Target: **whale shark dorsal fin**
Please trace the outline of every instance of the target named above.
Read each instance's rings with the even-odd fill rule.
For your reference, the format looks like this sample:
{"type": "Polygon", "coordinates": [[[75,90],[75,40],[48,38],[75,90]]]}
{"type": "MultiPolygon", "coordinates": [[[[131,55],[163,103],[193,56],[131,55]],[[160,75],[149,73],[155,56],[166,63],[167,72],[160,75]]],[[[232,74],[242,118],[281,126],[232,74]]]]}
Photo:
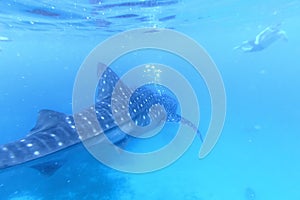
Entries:
{"type": "Polygon", "coordinates": [[[40,110],[36,124],[31,130],[28,135],[31,135],[39,131],[44,131],[57,125],[62,122],[62,120],[66,118],[66,115],[62,113],[51,110],[50,110],[42,109],[44,110],[40,110]]]}
{"type": "Polygon", "coordinates": [[[113,91],[116,84],[119,80],[119,79],[118,75],[104,64],[102,63],[98,63],[97,68],[98,68],[97,75],[99,79],[98,85],[97,88],[98,88],[97,93],[97,102],[100,102],[104,100],[105,99],[110,97],[113,91]]]}

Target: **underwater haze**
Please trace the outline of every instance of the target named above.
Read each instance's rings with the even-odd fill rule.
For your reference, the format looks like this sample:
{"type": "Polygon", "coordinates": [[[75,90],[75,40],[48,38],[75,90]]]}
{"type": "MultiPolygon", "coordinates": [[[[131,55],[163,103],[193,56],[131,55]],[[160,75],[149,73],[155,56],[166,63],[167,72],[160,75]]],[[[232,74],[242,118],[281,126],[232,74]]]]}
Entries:
{"type": "MultiPolygon", "coordinates": [[[[202,46],[214,61],[223,79],[226,95],[226,118],[221,135],[215,147],[205,158],[199,159],[198,155],[202,142],[197,136],[186,152],[177,160],[169,166],[153,172],[136,174],[123,172],[107,167],[94,158],[81,143],[40,159],[38,165],[35,161],[0,170],[0,200],[96,199],[101,200],[150,200],[161,199],[184,200],[300,200],[300,93],[300,60],[300,0],[273,0],[257,1],[225,0],[215,1],[193,0],[58,0],[1,0],[0,8],[0,146],[24,138],[36,124],[39,111],[43,109],[53,110],[72,115],[72,102],[73,88],[77,73],[85,59],[97,45],[118,33],[139,28],[163,28],[180,32],[188,36],[202,46]],[[55,160],[54,165],[46,165],[55,160]]],[[[201,116],[198,128],[204,136],[210,125],[212,108],[209,92],[203,78],[196,73],[190,63],[164,52],[152,50],[141,50],[132,54],[124,55],[110,66],[120,77],[134,67],[147,63],[162,63],[175,69],[187,79],[194,90],[198,100],[201,116]]],[[[158,149],[171,139],[178,130],[178,123],[166,123],[157,141],[144,143],[133,140],[125,144],[129,150],[158,149]]],[[[189,119],[195,114],[191,113],[183,117],[189,119]]],[[[185,134],[194,134],[192,129],[185,134]]],[[[0,157],[0,164],[5,159],[0,157]]]]}

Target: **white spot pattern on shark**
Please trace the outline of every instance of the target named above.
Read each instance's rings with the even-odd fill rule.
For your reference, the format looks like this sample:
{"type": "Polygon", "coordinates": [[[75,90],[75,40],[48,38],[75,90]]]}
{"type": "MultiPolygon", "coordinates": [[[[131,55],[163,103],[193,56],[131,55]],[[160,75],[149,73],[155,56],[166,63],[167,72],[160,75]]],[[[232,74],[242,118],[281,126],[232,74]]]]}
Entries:
{"type": "MultiPolygon", "coordinates": [[[[111,107],[112,97],[112,93],[116,84],[120,78],[109,68],[107,67],[99,81],[98,90],[95,106],[92,106],[73,116],[58,112],[49,110],[41,110],[35,126],[26,137],[14,142],[4,144],[0,146],[0,169],[7,168],[46,156],[79,143],[83,140],[89,139],[101,134],[105,134],[110,139],[112,143],[117,143],[127,138],[125,133],[112,134],[111,132],[118,127],[113,118],[118,117],[125,124],[130,127],[133,124],[124,120],[123,116],[128,115],[138,126],[145,126],[151,122],[148,114],[152,106],[156,104],[164,105],[167,115],[167,121],[172,122],[182,122],[190,126],[201,134],[194,125],[176,113],[178,104],[176,98],[172,93],[162,86],[149,84],[136,89],[130,99],[129,105],[129,110],[124,110],[125,106],[120,102],[115,102],[118,106],[116,107],[114,117],[113,117],[111,107]],[[85,127],[85,123],[79,124],[74,122],[74,116],[90,125],[85,127]],[[78,135],[76,129],[81,128],[85,130],[86,135],[78,135]],[[99,132],[97,128],[92,124],[99,124],[104,132],[99,132]],[[96,113],[97,121],[93,121],[91,115],[96,113]]],[[[132,92],[125,84],[121,84],[120,88],[122,97],[127,96],[132,92]]],[[[160,113],[158,112],[153,117],[159,117],[160,113]]]]}

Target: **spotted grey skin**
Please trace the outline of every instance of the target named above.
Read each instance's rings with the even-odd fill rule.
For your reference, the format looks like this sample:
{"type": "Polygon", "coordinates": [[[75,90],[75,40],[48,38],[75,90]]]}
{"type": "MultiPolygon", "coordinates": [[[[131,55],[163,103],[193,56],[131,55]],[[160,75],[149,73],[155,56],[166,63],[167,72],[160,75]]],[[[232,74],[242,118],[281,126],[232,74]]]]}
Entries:
{"type": "Polygon", "coordinates": [[[167,88],[161,85],[157,84],[147,84],[140,87],[135,90],[130,98],[130,104],[129,111],[131,118],[135,121],[137,125],[142,126],[147,126],[150,122],[150,118],[148,114],[150,109],[154,104],[158,104],[164,107],[167,114],[166,119],[169,122],[180,122],[181,116],[176,114],[177,112],[178,102],[176,96],[167,88]],[[140,113],[135,114],[137,110],[140,113]]]}
{"type": "Polygon", "coordinates": [[[202,142],[203,142],[202,134],[198,129],[192,122],[178,114],[177,113],[179,102],[178,104],[177,97],[170,90],[162,85],[156,84],[147,84],[135,90],[130,99],[131,106],[129,108],[129,112],[131,117],[135,122],[138,126],[147,126],[150,122],[150,118],[148,114],[150,109],[154,104],[158,104],[163,106],[167,114],[166,119],[167,122],[174,122],[181,123],[190,127],[195,131],[202,142]],[[137,115],[135,111],[139,111],[137,115]]]}
{"type": "MultiPolygon", "coordinates": [[[[35,127],[29,132],[27,136],[17,141],[5,144],[0,146],[0,169],[6,168],[20,164],[43,157],[71,146],[77,144],[83,140],[100,135],[104,132],[113,143],[117,143],[125,138],[125,134],[119,132],[109,131],[110,130],[116,128],[111,113],[110,103],[111,93],[116,83],[119,79],[117,75],[109,68],[107,69],[99,80],[98,88],[99,88],[98,96],[96,100],[96,105],[86,109],[79,113],[75,114],[78,119],[86,122],[90,117],[89,117],[92,113],[96,113],[98,121],[93,123],[89,121],[92,125],[87,128],[86,135],[78,135],[75,128],[80,128],[81,124],[80,123],[75,125],[73,116],[58,112],[49,110],[40,110],[38,118],[35,127]],[[100,132],[93,127],[94,123],[99,123],[102,128],[102,132],[100,132]]],[[[122,84],[125,90],[129,91],[129,88],[122,84]]]]}
{"type": "MultiPolygon", "coordinates": [[[[38,118],[35,127],[29,132],[27,136],[17,141],[5,144],[0,146],[0,169],[6,168],[20,164],[43,157],[56,152],[67,148],[79,143],[83,140],[87,140],[100,135],[104,133],[110,139],[112,143],[118,143],[126,138],[126,134],[121,131],[112,131],[118,128],[112,115],[111,105],[112,99],[112,92],[119,78],[110,68],[106,68],[99,81],[96,104],[74,115],[77,119],[75,128],[74,118],[72,116],[49,110],[40,110],[38,118]],[[76,128],[83,128],[85,130],[86,135],[78,135],[76,128]],[[102,131],[97,130],[92,124],[100,123],[102,131]],[[97,121],[92,121],[91,115],[96,112],[97,121]],[[78,124],[78,121],[86,122],[78,124]],[[90,124],[86,128],[84,124],[90,124]]],[[[115,114],[114,116],[122,119],[123,114],[130,115],[137,125],[144,126],[150,122],[148,114],[150,107],[155,104],[160,104],[164,106],[167,112],[167,121],[184,122],[180,116],[176,114],[177,106],[177,100],[167,89],[162,86],[150,84],[139,88],[133,94],[129,103],[129,111],[122,109],[124,102],[118,102],[121,112],[115,114]]],[[[123,92],[119,94],[121,98],[130,95],[130,89],[122,82],[119,86],[123,92]]],[[[123,121],[125,125],[129,122],[123,121]]],[[[187,120],[187,125],[191,126],[187,120]]]]}

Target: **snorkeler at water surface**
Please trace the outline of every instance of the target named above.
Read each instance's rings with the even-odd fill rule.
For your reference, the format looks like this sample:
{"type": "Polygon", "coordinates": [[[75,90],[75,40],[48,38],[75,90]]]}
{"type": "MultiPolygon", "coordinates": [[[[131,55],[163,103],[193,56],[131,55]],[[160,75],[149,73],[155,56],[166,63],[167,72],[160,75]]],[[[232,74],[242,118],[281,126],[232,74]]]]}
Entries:
{"type": "Polygon", "coordinates": [[[253,52],[260,51],[266,48],[274,42],[281,39],[285,41],[289,40],[287,38],[286,32],[280,29],[280,24],[276,24],[278,25],[270,26],[268,27],[258,34],[255,38],[256,39],[244,41],[241,45],[234,47],[234,50],[239,49],[243,51],[244,52],[253,52]]]}

